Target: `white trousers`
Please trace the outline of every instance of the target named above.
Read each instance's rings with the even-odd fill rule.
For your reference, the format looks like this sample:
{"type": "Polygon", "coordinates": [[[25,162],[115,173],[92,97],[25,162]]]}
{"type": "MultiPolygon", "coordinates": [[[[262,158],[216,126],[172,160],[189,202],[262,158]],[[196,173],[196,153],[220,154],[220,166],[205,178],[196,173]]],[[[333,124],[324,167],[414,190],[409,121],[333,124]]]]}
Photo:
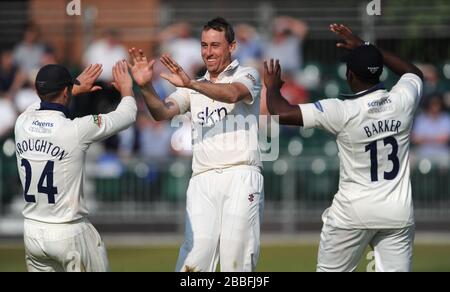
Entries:
{"type": "Polygon", "coordinates": [[[259,257],[260,245],[260,223],[262,218],[264,197],[263,188],[263,177],[260,172],[252,168],[234,167],[229,169],[208,171],[191,178],[187,193],[187,198],[185,232],[185,240],[180,250],[176,271],[196,271],[215,272],[220,258],[220,267],[222,272],[237,272],[254,271],[259,257]]]}
{"type": "MultiPolygon", "coordinates": [[[[415,227],[411,226],[399,229],[342,229],[335,227],[324,219],[324,224],[321,232],[317,270],[319,272],[351,272],[355,270],[367,247],[370,245],[373,250],[374,257],[375,271],[380,272],[408,272],[412,271],[413,246],[414,242],[415,227]]],[[[367,270],[371,271],[373,268],[373,264],[369,263],[367,270]]]]}
{"type": "Polygon", "coordinates": [[[104,272],[109,271],[109,264],[105,246],[100,236],[96,230],[87,219],[82,219],[72,223],[62,224],[49,224],[25,219],[24,224],[24,235],[26,266],[29,272],[104,272]]]}

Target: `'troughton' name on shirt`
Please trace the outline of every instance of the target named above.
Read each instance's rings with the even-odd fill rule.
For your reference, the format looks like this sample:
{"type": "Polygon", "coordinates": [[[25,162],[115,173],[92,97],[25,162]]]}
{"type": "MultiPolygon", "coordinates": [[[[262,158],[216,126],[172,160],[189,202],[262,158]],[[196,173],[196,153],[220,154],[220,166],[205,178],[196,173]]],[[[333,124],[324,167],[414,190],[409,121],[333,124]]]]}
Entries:
{"type": "Polygon", "coordinates": [[[47,154],[59,159],[61,161],[66,157],[68,153],[62,148],[52,143],[45,140],[38,139],[36,140],[33,139],[23,140],[23,141],[16,144],[16,149],[19,154],[22,154],[29,151],[34,152],[39,152],[47,154]]]}

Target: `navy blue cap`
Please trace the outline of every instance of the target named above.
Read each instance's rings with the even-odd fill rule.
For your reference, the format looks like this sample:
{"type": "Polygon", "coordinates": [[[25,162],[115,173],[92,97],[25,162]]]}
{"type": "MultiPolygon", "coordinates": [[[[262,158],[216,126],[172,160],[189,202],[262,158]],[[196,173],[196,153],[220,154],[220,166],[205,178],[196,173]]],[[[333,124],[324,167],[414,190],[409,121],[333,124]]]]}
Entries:
{"type": "Polygon", "coordinates": [[[59,91],[63,89],[68,86],[79,85],[80,83],[77,79],[73,78],[68,70],[64,66],[56,64],[52,64],[44,66],[40,69],[36,77],[35,86],[38,94],[42,95],[59,91]]]}
{"type": "Polygon", "coordinates": [[[342,61],[347,63],[347,67],[354,73],[359,77],[366,80],[368,79],[370,80],[377,79],[381,76],[383,69],[383,57],[380,51],[374,46],[370,44],[364,44],[350,51],[350,53],[342,58],[342,61]]]}

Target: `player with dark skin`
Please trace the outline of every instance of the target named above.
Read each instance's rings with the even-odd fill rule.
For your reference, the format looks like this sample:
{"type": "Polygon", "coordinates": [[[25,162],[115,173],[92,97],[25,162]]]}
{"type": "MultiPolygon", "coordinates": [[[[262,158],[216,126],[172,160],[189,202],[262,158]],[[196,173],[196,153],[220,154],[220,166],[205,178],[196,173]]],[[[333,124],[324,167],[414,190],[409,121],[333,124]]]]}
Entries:
{"type": "MultiPolygon", "coordinates": [[[[278,60],[271,59],[269,65],[265,60],[264,65],[264,82],[267,89],[267,107],[271,115],[279,115],[280,124],[303,126],[302,113],[298,105],[291,105],[281,94],[280,90],[283,84],[281,77],[281,69],[278,60]]],[[[423,80],[423,73],[413,64],[400,58],[392,53],[379,49],[383,56],[384,63],[391,71],[400,76],[407,73],[412,73],[418,76],[423,80]]],[[[340,37],[342,42],[337,43],[336,47],[352,50],[366,43],[357,36],[353,34],[352,30],[346,26],[341,24],[331,24],[330,30],[340,37]]],[[[369,89],[377,84],[365,82],[359,79],[351,70],[347,69],[346,75],[348,84],[353,92],[357,93],[369,89]]]]}
{"type": "Polygon", "coordinates": [[[409,168],[409,147],[410,131],[416,110],[422,94],[423,75],[417,67],[391,53],[378,49],[354,35],[350,29],[343,25],[332,24],[329,29],[342,39],[336,46],[350,51],[343,59],[347,65],[346,77],[349,85],[354,94],[344,95],[347,99],[325,99],[309,104],[292,105],[281,95],[280,90],[283,85],[281,78],[281,68],[278,60],[264,63],[264,81],[267,88],[267,108],[271,114],[278,115],[282,124],[302,126],[306,129],[318,128],[335,135],[339,151],[340,169],[339,189],[335,195],[331,206],[325,210],[322,216],[323,225],[320,240],[317,264],[317,272],[339,272],[354,271],[365,249],[370,245],[374,251],[376,271],[412,271],[414,231],[414,220],[409,168]],[[401,78],[390,92],[386,90],[380,80],[384,64],[401,78]],[[379,170],[384,172],[382,179],[379,176],[379,170]],[[380,148],[378,144],[385,146],[380,148]]]}

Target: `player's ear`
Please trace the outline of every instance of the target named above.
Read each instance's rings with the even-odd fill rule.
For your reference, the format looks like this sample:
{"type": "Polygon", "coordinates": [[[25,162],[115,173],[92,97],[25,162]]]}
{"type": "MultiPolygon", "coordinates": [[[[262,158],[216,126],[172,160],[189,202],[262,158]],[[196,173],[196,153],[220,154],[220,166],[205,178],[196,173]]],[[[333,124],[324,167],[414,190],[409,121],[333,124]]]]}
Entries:
{"type": "Polygon", "coordinates": [[[237,47],[237,42],[234,40],[229,46],[229,50],[230,54],[233,54],[234,50],[235,51],[237,47]]]}
{"type": "Polygon", "coordinates": [[[348,83],[352,84],[351,83],[353,82],[354,78],[354,74],[347,66],[346,76],[348,83]]]}
{"type": "Polygon", "coordinates": [[[63,95],[64,93],[64,97],[69,97],[70,93],[70,89],[71,90],[69,87],[65,87],[64,90],[63,95]]]}
{"type": "Polygon", "coordinates": [[[73,87],[72,86],[68,86],[66,87],[65,87],[63,91],[63,95],[66,100],[67,98],[69,103],[71,98],[73,97],[72,92],[73,87]]]}

